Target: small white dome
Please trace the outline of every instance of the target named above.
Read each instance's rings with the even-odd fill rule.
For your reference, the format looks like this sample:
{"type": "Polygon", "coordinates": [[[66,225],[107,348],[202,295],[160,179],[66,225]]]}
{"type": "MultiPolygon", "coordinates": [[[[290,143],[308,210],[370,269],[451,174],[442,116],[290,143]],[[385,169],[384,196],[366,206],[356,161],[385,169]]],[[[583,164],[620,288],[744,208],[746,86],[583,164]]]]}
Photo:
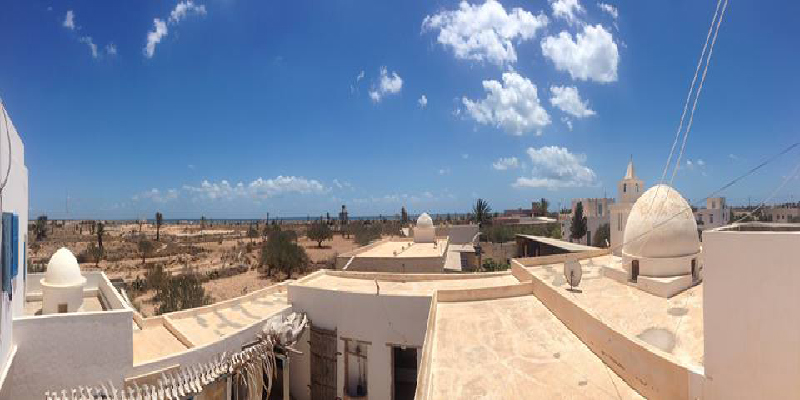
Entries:
{"type": "Polygon", "coordinates": [[[85,283],[85,279],[81,274],[79,265],[76,258],[71,251],[66,248],[62,247],[54,253],[49,262],[42,283],[55,286],[66,286],[81,285],[85,283]]]}
{"type": "Polygon", "coordinates": [[[416,225],[419,228],[433,227],[433,222],[430,216],[426,213],[423,213],[418,217],[416,225]]]}
{"type": "Polygon", "coordinates": [[[623,254],[634,257],[656,258],[683,257],[696,254],[700,251],[700,247],[696,222],[692,211],[688,203],[677,191],[670,187],[662,184],[649,189],[634,203],[628,218],[624,233],[624,243],[623,254]]]}

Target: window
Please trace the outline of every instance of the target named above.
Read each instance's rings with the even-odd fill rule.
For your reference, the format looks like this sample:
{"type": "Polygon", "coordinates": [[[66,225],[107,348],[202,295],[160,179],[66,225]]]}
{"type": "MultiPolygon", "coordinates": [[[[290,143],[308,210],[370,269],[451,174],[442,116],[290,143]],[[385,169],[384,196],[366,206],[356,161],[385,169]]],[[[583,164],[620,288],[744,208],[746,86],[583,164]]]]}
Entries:
{"type": "Polygon", "coordinates": [[[603,214],[602,204],[598,204],[598,216],[602,216],[603,214]]]}
{"type": "Polygon", "coordinates": [[[637,182],[635,186],[635,190],[638,194],[639,190],[639,186],[637,182]]]}
{"type": "Polygon", "coordinates": [[[627,184],[625,183],[623,183],[623,193],[625,193],[627,188],[627,184]]]}
{"type": "Polygon", "coordinates": [[[622,231],[621,221],[622,219],[622,213],[618,214],[618,231],[622,231]]]}
{"type": "Polygon", "coordinates": [[[712,224],[714,223],[713,214],[714,213],[710,213],[709,216],[709,223],[712,224]]]}
{"type": "Polygon", "coordinates": [[[58,313],[67,313],[68,311],[68,304],[66,303],[60,303],[62,304],[58,304],[58,313]]]}
{"type": "Polygon", "coordinates": [[[368,382],[367,383],[368,351],[368,343],[350,339],[345,339],[345,394],[350,397],[363,397],[367,396],[368,382]]]}

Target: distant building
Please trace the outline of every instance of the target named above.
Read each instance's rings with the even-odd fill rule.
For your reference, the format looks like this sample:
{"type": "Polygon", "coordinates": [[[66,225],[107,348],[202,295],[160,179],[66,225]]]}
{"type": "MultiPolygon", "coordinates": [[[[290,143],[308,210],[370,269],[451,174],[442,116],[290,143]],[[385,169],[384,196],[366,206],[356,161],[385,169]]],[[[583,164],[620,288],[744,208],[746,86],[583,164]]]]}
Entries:
{"type": "Polygon", "coordinates": [[[614,203],[614,199],[610,198],[581,198],[572,200],[571,214],[560,214],[559,217],[562,233],[562,238],[571,242],[583,244],[589,246],[593,245],[593,238],[600,227],[604,224],[608,224],[610,220],[610,208],[614,203]],[[579,203],[581,203],[583,208],[583,214],[587,220],[587,231],[583,238],[575,239],[571,239],[571,230],[572,220],[579,203]]]}
{"type": "Polygon", "coordinates": [[[731,210],[728,208],[724,197],[716,197],[706,199],[706,207],[698,209],[693,212],[699,229],[704,230],[714,229],[728,224],[730,217],[731,210]]]}
{"type": "Polygon", "coordinates": [[[342,205],[341,210],[339,214],[339,219],[340,225],[346,225],[348,222],[348,212],[345,205],[342,205]]]}
{"type": "Polygon", "coordinates": [[[761,212],[762,216],[768,221],[783,223],[800,222],[800,207],[795,203],[788,203],[786,204],[762,208],[761,212]]]}

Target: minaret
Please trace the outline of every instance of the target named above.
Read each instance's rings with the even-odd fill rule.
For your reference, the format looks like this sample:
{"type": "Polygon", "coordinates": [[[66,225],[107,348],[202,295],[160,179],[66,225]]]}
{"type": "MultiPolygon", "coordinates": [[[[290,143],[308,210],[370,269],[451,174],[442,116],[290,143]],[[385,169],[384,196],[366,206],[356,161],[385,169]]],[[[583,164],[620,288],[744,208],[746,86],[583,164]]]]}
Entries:
{"type": "Polygon", "coordinates": [[[644,182],[637,177],[635,173],[635,169],[632,158],[632,155],[627,167],[625,175],[618,184],[618,190],[617,203],[634,203],[641,195],[644,191],[644,182]]]}
{"type": "Polygon", "coordinates": [[[621,255],[621,248],[619,248],[623,241],[624,231],[630,211],[636,201],[642,194],[645,191],[644,182],[636,176],[634,164],[631,156],[624,176],[618,184],[618,190],[617,201],[610,206],[611,214],[610,222],[611,240],[611,246],[615,255],[621,255]]]}

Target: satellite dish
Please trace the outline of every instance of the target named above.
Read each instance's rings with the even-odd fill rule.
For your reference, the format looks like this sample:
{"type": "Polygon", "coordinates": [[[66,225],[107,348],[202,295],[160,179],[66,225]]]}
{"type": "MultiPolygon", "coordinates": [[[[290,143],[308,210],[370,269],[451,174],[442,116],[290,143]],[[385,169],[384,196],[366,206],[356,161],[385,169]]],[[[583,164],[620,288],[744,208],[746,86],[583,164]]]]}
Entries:
{"type": "Polygon", "coordinates": [[[567,282],[570,284],[571,288],[578,286],[581,280],[582,274],[582,269],[580,263],[576,260],[569,260],[564,263],[564,276],[567,282]]]}

